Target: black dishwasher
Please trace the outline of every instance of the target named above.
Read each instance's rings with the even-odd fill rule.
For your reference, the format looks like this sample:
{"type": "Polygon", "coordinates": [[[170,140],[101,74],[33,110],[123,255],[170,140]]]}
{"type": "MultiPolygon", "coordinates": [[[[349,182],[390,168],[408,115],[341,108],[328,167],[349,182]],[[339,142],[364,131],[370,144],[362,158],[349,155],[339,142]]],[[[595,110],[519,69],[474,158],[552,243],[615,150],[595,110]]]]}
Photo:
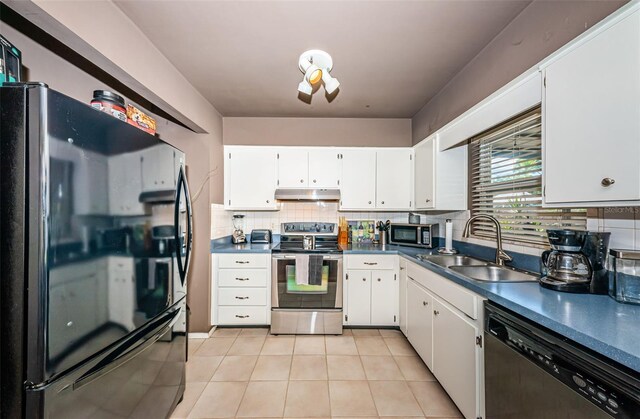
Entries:
{"type": "Polygon", "coordinates": [[[487,418],[540,419],[573,418],[577,419],[618,418],[640,418],[640,374],[603,357],[492,303],[487,302],[485,319],[485,386],[487,418]]]}

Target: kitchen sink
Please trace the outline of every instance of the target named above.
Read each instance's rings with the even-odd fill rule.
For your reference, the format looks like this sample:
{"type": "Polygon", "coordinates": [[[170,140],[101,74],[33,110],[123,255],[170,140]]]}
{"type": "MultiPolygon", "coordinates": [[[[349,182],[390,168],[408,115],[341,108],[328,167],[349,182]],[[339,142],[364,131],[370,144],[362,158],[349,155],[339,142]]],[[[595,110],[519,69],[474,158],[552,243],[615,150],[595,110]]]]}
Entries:
{"type": "Polygon", "coordinates": [[[419,259],[423,261],[428,261],[444,267],[459,266],[485,266],[489,264],[487,262],[464,255],[435,255],[423,254],[415,256],[419,259]]]}
{"type": "Polygon", "coordinates": [[[477,266],[470,266],[448,266],[449,269],[460,274],[475,280],[485,282],[534,282],[538,281],[538,277],[535,275],[505,267],[493,265],[477,266]]]}

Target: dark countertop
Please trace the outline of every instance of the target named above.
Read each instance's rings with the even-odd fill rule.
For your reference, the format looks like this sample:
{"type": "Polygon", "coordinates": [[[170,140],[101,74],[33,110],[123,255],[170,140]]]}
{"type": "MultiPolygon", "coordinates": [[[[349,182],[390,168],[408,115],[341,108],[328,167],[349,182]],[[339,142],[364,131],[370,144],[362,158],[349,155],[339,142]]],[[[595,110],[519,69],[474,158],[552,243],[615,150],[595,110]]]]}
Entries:
{"type": "MultiPolygon", "coordinates": [[[[435,250],[394,245],[382,246],[366,244],[343,246],[343,254],[397,254],[458,284],[522,316],[640,373],[640,306],[619,303],[606,295],[571,294],[553,291],[541,287],[536,283],[487,283],[473,280],[433,263],[417,259],[415,255],[435,252],[435,250]]],[[[270,253],[275,243],[268,245],[233,245],[227,239],[224,243],[212,241],[212,253],[235,253],[239,252],[262,253],[270,253]]],[[[480,246],[476,246],[455,242],[453,246],[460,249],[461,253],[485,259],[496,250],[480,246]]],[[[509,253],[513,256],[517,267],[534,270],[539,257],[509,253]]]]}
{"type": "MultiPolygon", "coordinates": [[[[363,245],[351,245],[344,249],[344,254],[364,254],[368,253],[397,254],[458,284],[522,316],[640,373],[640,306],[619,303],[607,295],[574,294],[553,291],[541,287],[536,283],[490,283],[475,281],[433,263],[417,259],[415,255],[435,252],[435,250],[390,245],[383,249],[379,246],[363,245]]],[[[471,256],[477,256],[470,252],[466,252],[471,256]]]]}

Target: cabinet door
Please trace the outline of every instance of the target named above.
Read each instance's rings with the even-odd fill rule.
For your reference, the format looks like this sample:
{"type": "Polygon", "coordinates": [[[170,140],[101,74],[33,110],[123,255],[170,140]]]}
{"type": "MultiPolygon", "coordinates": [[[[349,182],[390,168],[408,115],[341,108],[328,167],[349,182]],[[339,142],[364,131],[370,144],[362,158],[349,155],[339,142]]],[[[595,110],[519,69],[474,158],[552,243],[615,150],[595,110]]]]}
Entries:
{"type": "Polygon", "coordinates": [[[174,171],[169,169],[174,167],[174,149],[165,145],[159,145],[142,151],[142,188],[144,192],[155,191],[162,191],[175,188],[176,179],[174,171]]]}
{"type": "Polygon", "coordinates": [[[481,331],[474,325],[465,319],[463,315],[449,308],[445,304],[434,298],[433,305],[433,373],[466,418],[480,416],[478,395],[479,391],[479,366],[478,357],[480,348],[476,344],[476,337],[481,335],[481,331]]]}
{"type": "Polygon", "coordinates": [[[375,270],[371,272],[371,324],[378,326],[392,326],[398,324],[398,285],[397,276],[394,271],[386,270],[375,270]]]}
{"type": "Polygon", "coordinates": [[[263,148],[231,148],[226,150],[225,163],[225,206],[229,209],[252,209],[265,210],[277,208],[274,197],[276,182],[277,165],[276,152],[263,148]]]}
{"type": "Polygon", "coordinates": [[[415,173],[415,209],[433,209],[435,206],[435,165],[436,143],[435,137],[422,142],[415,147],[414,167],[415,173]]]}
{"type": "Polygon", "coordinates": [[[73,193],[75,204],[75,212],[80,215],[108,215],[108,168],[107,157],[87,150],[81,150],[80,159],[74,162],[73,186],[73,193]]]}
{"type": "Polygon", "coordinates": [[[341,160],[339,159],[340,149],[311,149],[309,152],[309,186],[320,188],[336,188],[340,186],[341,168],[341,160]]]}
{"type": "Polygon", "coordinates": [[[584,43],[549,65],[545,70],[545,86],[543,102],[545,203],[577,203],[599,201],[619,201],[640,199],[640,64],[640,10],[584,43]],[[609,184],[607,179],[613,179],[615,183],[609,184]]]}
{"type": "Polygon", "coordinates": [[[127,153],[109,157],[108,162],[108,187],[109,211],[110,215],[128,216],[145,214],[144,205],[139,202],[139,197],[142,190],[141,165],[141,153],[127,153]]]}
{"type": "Polygon", "coordinates": [[[407,263],[404,258],[400,258],[399,267],[398,283],[399,299],[399,303],[398,322],[400,329],[405,336],[408,336],[407,329],[407,272],[406,267],[407,263]]]}
{"type": "Polygon", "coordinates": [[[49,356],[53,358],[59,355],[62,351],[68,347],[70,338],[73,336],[73,323],[69,317],[69,309],[70,307],[68,299],[66,286],[63,284],[50,287],[49,293],[48,328],[49,344],[48,342],[49,352],[49,356]]]}
{"type": "Polygon", "coordinates": [[[413,159],[412,161],[413,151],[409,148],[404,149],[377,150],[376,179],[377,184],[376,193],[376,207],[380,209],[410,209],[412,205],[413,186],[412,173],[413,159]]]}
{"type": "Polygon", "coordinates": [[[358,209],[366,209],[375,208],[376,196],[376,152],[372,149],[354,149],[342,151],[342,177],[340,191],[341,189],[341,209],[345,210],[358,209]]]}
{"type": "Polygon", "coordinates": [[[293,148],[289,149],[279,149],[277,153],[278,171],[278,177],[277,186],[281,188],[299,188],[309,186],[309,171],[308,152],[306,149],[293,148]]]}
{"type": "Polygon", "coordinates": [[[428,367],[433,371],[433,328],[432,324],[433,312],[433,298],[427,291],[418,285],[412,280],[408,278],[407,287],[407,319],[408,339],[416,351],[428,367]]]}
{"type": "Polygon", "coordinates": [[[66,284],[68,301],[67,304],[72,308],[69,312],[69,317],[73,324],[73,339],[75,340],[83,337],[92,332],[98,328],[98,315],[96,310],[98,295],[97,275],[95,272],[87,276],[71,281],[66,284]]]}
{"type": "Polygon", "coordinates": [[[349,325],[371,325],[371,271],[365,270],[352,270],[347,272],[347,312],[349,325]]]}
{"type": "Polygon", "coordinates": [[[131,271],[124,269],[117,269],[109,271],[108,286],[108,305],[109,321],[116,323],[130,330],[136,329],[133,322],[133,316],[135,309],[135,303],[134,299],[135,293],[133,275],[131,271]]]}

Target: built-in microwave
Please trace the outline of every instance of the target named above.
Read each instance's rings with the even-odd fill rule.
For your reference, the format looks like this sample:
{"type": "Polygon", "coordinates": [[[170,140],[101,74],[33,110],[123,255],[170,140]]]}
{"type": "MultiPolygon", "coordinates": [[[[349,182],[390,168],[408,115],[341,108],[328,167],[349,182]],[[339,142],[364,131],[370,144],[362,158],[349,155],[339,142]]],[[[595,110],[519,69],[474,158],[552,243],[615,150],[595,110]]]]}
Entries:
{"type": "Polygon", "coordinates": [[[438,224],[397,224],[391,223],[389,231],[389,243],[392,244],[430,248],[437,246],[438,224]]]}

